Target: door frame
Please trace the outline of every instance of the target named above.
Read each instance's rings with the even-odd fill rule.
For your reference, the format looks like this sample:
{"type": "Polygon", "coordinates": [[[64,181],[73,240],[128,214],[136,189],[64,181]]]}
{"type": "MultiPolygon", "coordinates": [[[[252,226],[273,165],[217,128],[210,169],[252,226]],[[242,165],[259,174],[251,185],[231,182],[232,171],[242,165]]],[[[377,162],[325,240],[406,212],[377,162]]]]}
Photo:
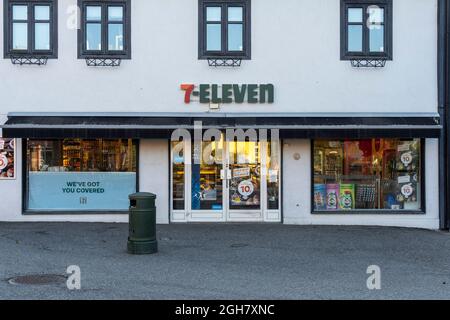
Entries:
{"type": "MultiPolygon", "coordinates": [[[[259,158],[260,174],[259,178],[260,180],[259,184],[260,200],[260,209],[251,209],[247,210],[243,209],[230,209],[230,188],[229,186],[231,178],[227,180],[226,197],[224,197],[224,202],[226,202],[226,217],[228,222],[264,222],[264,212],[267,187],[265,171],[266,157],[262,155],[266,155],[267,145],[258,140],[259,146],[259,158]]],[[[230,142],[226,141],[225,143],[226,147],[224,148],[226,156],[224,159],[226,162],[227,170],[231,170],[230,167],[230,142]]]]}
{"type": "MultiPolygon", "coordinates": [[[[264,142],[258,141],[260,144],[260,168],[261,172],[260,181],[260,209],[256,210],[231,210],[229,207],[229,189],[228,185],[229,179],[222,179],[222,210],[191,210],[192,200],[192,146],[193,140],[182,140],[184,151],[185,166],[184,185],[185,199],[184,206],[184,210],[173,210],[173,160],[172,141],[169,141],[170,164],[169,165],[170,173],[169,190],[170,194],[169,196],[170,206],[169,221],[172,223],[206,223],[243,222],[256,223],[260,222],[271,223],[281,223],[282,221],[282,176],[282,140],[279,138],[276,144],[279,169],[278,176],[278,209],[274,210],[268,208],[267,193],[267,156],[269,141],[264,142]],[[186,165],[186,159],[190,159],[188,163],[186,165]]],[[[229,144],[224,137],[224,145],[222,151],[222,170],[229,169],[229,144]]]]}

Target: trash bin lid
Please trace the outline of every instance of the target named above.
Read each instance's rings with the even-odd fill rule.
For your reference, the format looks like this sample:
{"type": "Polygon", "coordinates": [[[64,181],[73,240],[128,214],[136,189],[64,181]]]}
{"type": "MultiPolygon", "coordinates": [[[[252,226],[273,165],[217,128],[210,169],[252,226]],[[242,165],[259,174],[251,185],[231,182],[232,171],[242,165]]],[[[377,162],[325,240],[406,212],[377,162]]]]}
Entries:
{"type": "Polygon", "coordinates": [[[146,192],[140,192],[132,194],[129,195],[129,199],[155,199],[157,196],[155,194],[146,192]]]}

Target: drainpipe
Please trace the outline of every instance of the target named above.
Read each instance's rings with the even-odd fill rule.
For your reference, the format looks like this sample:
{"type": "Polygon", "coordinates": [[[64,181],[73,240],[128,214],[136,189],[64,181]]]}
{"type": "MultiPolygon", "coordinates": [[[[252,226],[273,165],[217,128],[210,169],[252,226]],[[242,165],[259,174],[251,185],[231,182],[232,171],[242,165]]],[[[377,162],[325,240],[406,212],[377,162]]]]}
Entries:
{"type": "Polygon", "coordinates": [[[439,206],[440,230],[449,230],[448,202],[449,196],[449,169],[448,156],[449,144],[448,133],[448,103],[449,93],[448,70],[449,49],[448,34],[450,25],[449,20],[450,15],[449,13],[450,7],[447,0],[438,0],[438,87],[438,111],[440,115],[442,128],[439,141],[439,206]]]}

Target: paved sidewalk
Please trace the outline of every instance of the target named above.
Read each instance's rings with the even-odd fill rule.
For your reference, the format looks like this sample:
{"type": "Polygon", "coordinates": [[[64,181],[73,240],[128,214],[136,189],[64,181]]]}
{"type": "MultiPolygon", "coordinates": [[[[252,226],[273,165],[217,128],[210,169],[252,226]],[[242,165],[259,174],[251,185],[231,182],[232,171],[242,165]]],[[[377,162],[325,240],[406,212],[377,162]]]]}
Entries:
{"type": "Polygon", "coordinates": [[[24,223],[20,224],[0,223],[0,298],[5,299],[325,299],[438,298],[450,299],[450,233],[410,229],[367,227],[324,227],[269,225],[178,225],[158,226],[160,252],[156,255],[134,256],[126,254],[127,224],[24,223]],[[64,284],[54,285],[12,285],[6,280],[14,276],[33,274],[64,274],[68,265],[78,265],[81,269],[81,291],[69,291],[64,284]],[[381,290],[371,291],[366,288],[367,268],[370,264],[381,266],[381,290]]]}

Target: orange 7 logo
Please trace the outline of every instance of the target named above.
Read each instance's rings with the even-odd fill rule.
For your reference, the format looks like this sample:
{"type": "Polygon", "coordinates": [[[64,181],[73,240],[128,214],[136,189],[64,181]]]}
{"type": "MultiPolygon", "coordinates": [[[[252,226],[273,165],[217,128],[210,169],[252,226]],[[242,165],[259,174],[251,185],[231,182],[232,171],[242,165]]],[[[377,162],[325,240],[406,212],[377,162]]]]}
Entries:
{"type": "Polygon", "coordinates": [[[185,91],[185,96],[184,101],[186,104],[190,103],[190,101],[191,95],[195,87],[195,85],[191,84],[181,84],[181,90],[185,91]]]}

